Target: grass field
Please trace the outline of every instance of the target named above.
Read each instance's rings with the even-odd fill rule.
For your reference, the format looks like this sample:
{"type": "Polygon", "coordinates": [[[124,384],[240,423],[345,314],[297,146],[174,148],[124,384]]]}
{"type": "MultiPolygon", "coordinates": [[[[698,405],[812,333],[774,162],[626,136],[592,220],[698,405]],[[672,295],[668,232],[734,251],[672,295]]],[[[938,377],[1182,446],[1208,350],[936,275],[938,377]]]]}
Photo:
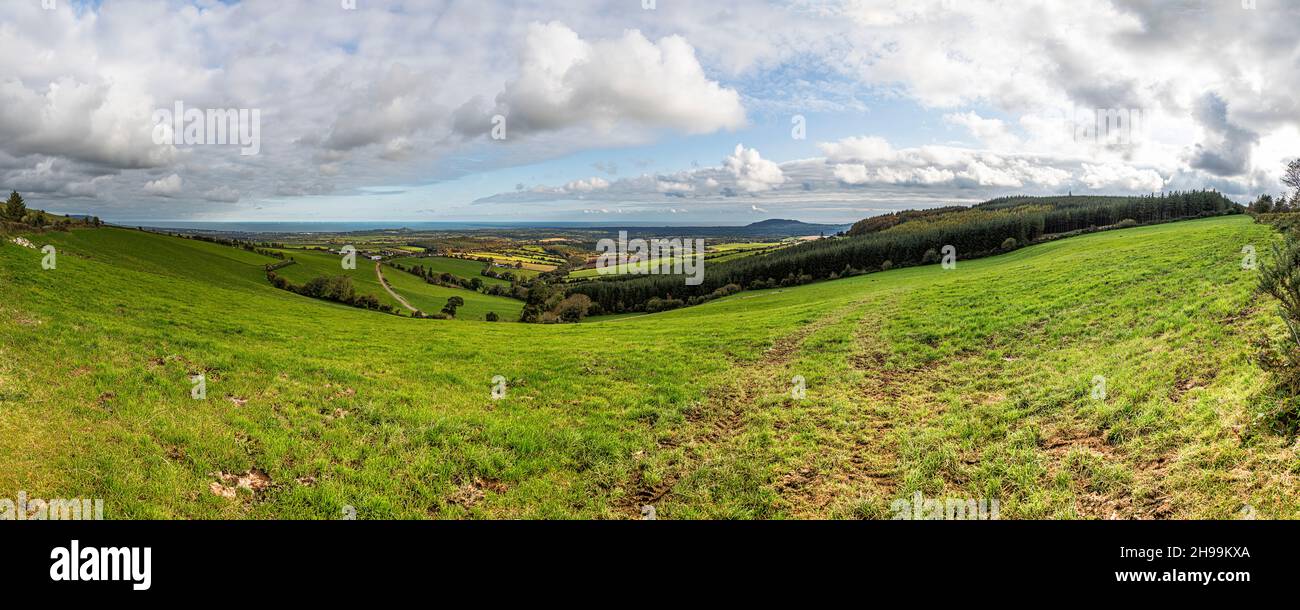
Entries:
{"type": "Polygon", "coordinates": [[[510,282],[501,279],[484,276],[479,273],[485,268],[485,262],[447,257],[421,257],[419,258],[402,258],[396,261],[405,266],[422,266],[436,273],[448,273],[466,279],[479,278],[484,284],[493,285],[510,286],[510,282]]]}
{"type": "Polygon", "coordinates": [[[1294,439],[1250,433],[1251,414],[1266,381],[1250,360],[1253,338],[1281,329],[1240,264],[1243,244],[1267,253],[1273,234],[1244,215],[1089,234],[959,264],[955,270],[915,267],[786,289],[742,293],[692,308],[567,326],[412,320],[333,305],[273,289],[263,278],[264,257],[222,246],[121,230],[83,230],[28,236],[60,247],[57,270],[41,270],[41,252],[3,242],[0,252],[0,495],[103,498],[107,518],[338,518],[351,505],[359,518],[569,517],[634,518],[642,504],[654,504],[660,518],[889,518],[891,501],[919,492],[928,497],[999,499],[1002,518],[1236,518],[1247,504],[1261,517],[1300,518],[1300,459],[1294,439]],[[191,374],[207,376],[207,400],[191,399],[191,374]],[[806,398],[791,398],[794,377],[806,379],[806,398]],[[493,379],[505,377],[505,398],[493,400],[493,379]],[[1093,398],[1096,377],[1105,377],[1106,398],[1093,398]],[[221,494],[240,475],[254,484],[221,494]]]}
{"type": "MultiPolygon", "coordinates": [[[[384,276],[392,287],[413,306],[429,314],[438,313],[451,296],[461,296],[466,303],[458,312],[458,318],[480,320],[490,311],[495,311],[505,320],[512,321],[517,320],[524,304],[517,300],[484,294],[468,290],[432,285],[411,274],[385,266],[384,276]]],[[[342,268],[340,256],[325,252],[298,250],[281,250],[286,256],[294,258],[298,263],[276,271],[296,284],[302,284],[316,277],[346,275],[352,278],[354,286],[359,294],[371,294],[402,312],[408,311],[382,287],[375,272],[375,262],[358,255],[355,269],[347,270],[342,268]]]]}
{"type": "MultiPolygon", "coordinates": [[[[384,276],[392,288],[404,297],[410,304],[428,314],[433,314],[439,312],[451,296],[460,296],[466,303],[457,310],[457,319],[466,320],[483,320],[488,312],[495,312],[504,322],[513,322],[518,320],[524,305],[523,301],[499,296],[492,296],[469,290],[432,285],[414,275],[389,267],[384,267],[384,276]]],[[[373,262],[369,266],[373,274],[373,262]]]]}

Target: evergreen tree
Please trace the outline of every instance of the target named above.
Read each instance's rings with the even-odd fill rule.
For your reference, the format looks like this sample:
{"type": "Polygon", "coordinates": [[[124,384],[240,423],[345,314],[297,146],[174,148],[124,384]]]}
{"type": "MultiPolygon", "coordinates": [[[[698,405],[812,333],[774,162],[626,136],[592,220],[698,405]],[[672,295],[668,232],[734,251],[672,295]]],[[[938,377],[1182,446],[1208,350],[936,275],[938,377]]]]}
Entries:
{"type": "Polygon", "coordinates": [[[5,218],[13,222],[22,222],[27,213],[27,209],[24,201],[21,195],[17,192],[13,190],[6,203],[4,209],[4,214],[5,218]]]}

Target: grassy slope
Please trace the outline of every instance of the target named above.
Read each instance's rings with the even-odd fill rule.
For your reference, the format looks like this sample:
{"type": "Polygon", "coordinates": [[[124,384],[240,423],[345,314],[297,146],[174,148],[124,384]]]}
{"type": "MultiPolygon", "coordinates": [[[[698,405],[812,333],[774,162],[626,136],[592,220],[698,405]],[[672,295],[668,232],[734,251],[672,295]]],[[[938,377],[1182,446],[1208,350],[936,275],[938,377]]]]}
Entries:
{"type": "Polygon", "coordinates": [[[265,285],[257,255],[206,244],[109,229],[32,237],[62,244],[58,270],[41,271],[39,251],[0,244],[0,496],[24,490],[37,497],[102,496],[109,517],[340,517],[343,505],[356,505],[359,517],[631,517],[642,502],[654,502],[661,517],[889,517],[889,501],[919,491],[931,496],[1000,498],[1003,517],[1232,517],[1247,502],[1263,517],[1297,517],[1296,446],[1276,437],[1240,438],[1263,379],[1249,361],[1251,337],[1278,327],[1251,292],[1254,275],[1240,270],[1240,247],[1270,241],[1268,230],[1238,216],[1102,233],[1026,248],[1004,256],[960,263],[957,270],[912,268],[789,289],[746,293],[693,308],[579,325],[452,324],[397,318],[297,297],[265,285]],[[273,486],[229,500],[208,492],[217,472],[239,472],[264,469],[273,486]],[[191,400],[188,373],[208,376],[208,401],[191,400]],[[1109,397],[1104,403],[1088,397],[1093,375],[1107,376],[1109,397]],[[505,400],[490,399],[494,374],[511,380],[505,400]],[[790,379],[807,378],[807,399],[789,399],[790,379]]]}
{"type": "Polygon", "coordinates": [[[486,295],[478,292],[429,284],[420,278],[406,272],[385,266],[384,275],[391,287],[405,298],[414,306],[429,314],[438,313],[451,296],[461,296],[466,304],[457,310],[457,319],[483,320],[489,311],[497,313],[502,321],[514,322],[518,320],[524,305],[523,301],[504,297],[486,295]]]}

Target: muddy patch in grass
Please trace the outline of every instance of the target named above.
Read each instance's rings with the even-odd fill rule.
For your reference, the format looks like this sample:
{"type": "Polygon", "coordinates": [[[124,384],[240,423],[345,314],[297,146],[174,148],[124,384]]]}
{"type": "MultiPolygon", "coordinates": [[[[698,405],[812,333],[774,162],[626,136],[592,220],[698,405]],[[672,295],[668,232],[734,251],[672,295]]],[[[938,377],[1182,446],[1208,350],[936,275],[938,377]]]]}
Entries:
{"type": "Polygon", "coordinates": [[[246,490],[255,495],[269,488],[272,482],[270,477],[262,470],[255,468],[241,474],[219,472],[214,474],[220,482],[211,482],[209,488],[212,494],[231,499],[238,497],[240,489],[246,490]]]}
{"type": "Polygon", "coordinates": [[[447,499],[447,503],[469,509],[483,501],[489,491],[498,494],[505,493],[507,486],[500,481],[476,477],[471,481],[461,484],[447,499]]]}

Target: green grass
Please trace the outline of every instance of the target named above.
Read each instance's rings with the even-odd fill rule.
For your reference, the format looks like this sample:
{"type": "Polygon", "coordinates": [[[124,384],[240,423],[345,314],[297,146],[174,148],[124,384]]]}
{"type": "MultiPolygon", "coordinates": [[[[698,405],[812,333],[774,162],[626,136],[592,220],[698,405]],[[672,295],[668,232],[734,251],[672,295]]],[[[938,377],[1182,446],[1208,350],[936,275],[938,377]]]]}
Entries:
{"type": "MultiPolygon", "coordinates": [[[[484,269],[486,263],[479,261],[446,257],[421,257],[417,258],[399,258],[395,262],[407,267],[422,266],[436,273],[448,273],[466,279],[479,278],[484,284],[493,285],[510,286],[510,282],[501,279],[483,276],[479,273],[484,269]]],[[[499,268],[498,271],[508,271],[499,268]]]]}
{"type": "MultiPolygon", "coordinates": [[[[487,295],[474,291],[433,285],[412,274],[385,266],[384,275],[392,288],[400,294],[412,305],[428,314],[438,313],[450,297],[459,296],[466,302],[457,312],[457,319],[483,320],[488,312],[496,312],[502,321],[514,322],[518,320],[524,305],[522,301],[505,297],[487,295]]],[[[371,268],[373,274],[373,262],[371,268]]]]}
{"type": "Polygon", "coordinates": [[[360,518],[632,518],[643,502],[654,502],[660,518],[890,517],[889,502],[912,495],[999,499],[1003,518],[1232,517],[1247,503],[1262,517],[1298,517],[1300,458],[1293,440],[1247,432],[1266,380],[1251,362],[1253,338],[1281,330],[1239,259],[1243,244],[1267,253],[1272,232],[1239,216],[1105,232],[1044,244],[942,270],[934,265],[785,289],[743,293],[691,308],[567,326],[413,320],[338,306],[276,290],[263,280],[264,256],[200,242],[109,228],[27,236],[59,247],[58,269],[42,271],[40,251],[0,243],[0,497],[103,497],[108,518],[338,518],[349,504],[360,518]],[[210,491],[222,473],[239,473],[265,471],[270,486],[227,498],[210,491]],[[207,401],[192,400],[190,374],[207,376],[207,401]],[[1108,378],[1105,401],[1089,397],[1094,375],[1108,378]],[[807,398],[791,399],[791,378],[806,378],[807,398]],[[492,378],[508,379],[505,399],[492,400],[492,378]]]}

